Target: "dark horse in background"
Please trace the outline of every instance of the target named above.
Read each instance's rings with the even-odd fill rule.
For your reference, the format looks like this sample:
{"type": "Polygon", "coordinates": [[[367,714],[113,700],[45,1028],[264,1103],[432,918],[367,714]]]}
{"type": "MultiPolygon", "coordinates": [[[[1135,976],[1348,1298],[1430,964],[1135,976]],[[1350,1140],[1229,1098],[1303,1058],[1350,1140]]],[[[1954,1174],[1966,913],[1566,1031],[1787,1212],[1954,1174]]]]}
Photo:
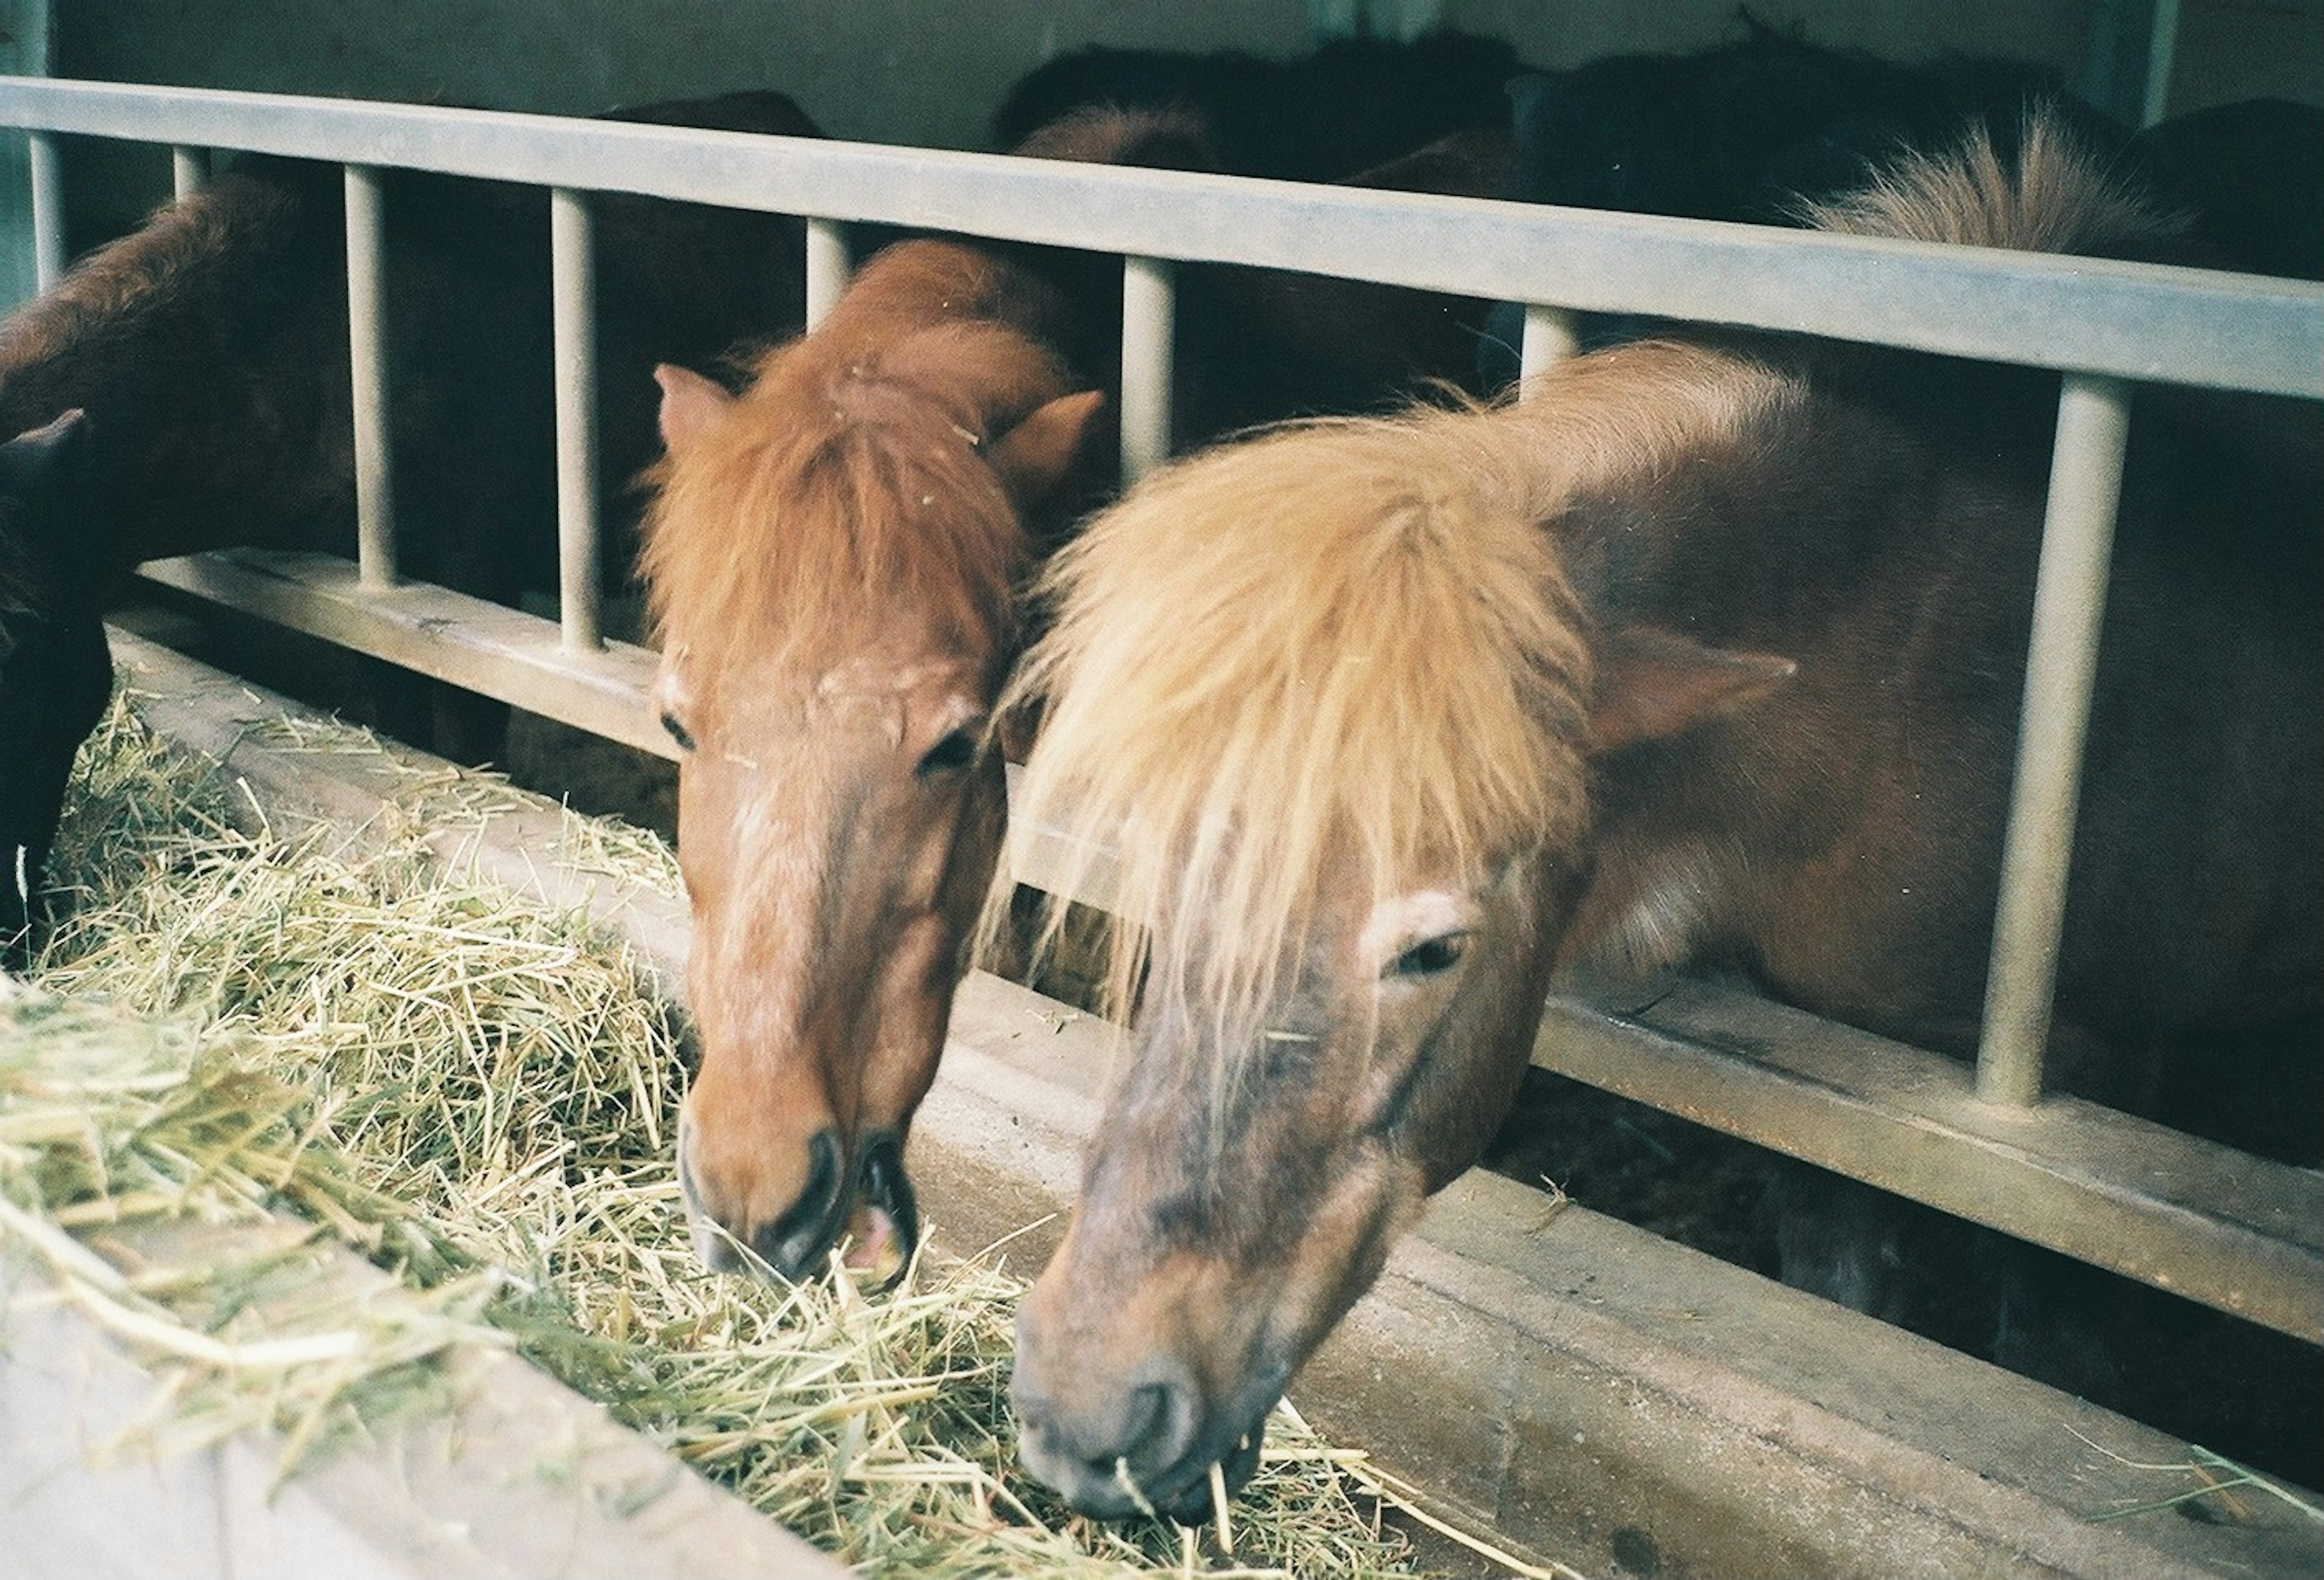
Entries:
{"type": "MultiPolygon", "coordinates": [[[[0,432],[20,434],[0,467],[0,761],[1,936],[13,954],[24,949],[65,775],[110,685],[101,609],[142,560],[229,546],[347,547],[352,545],[353,465],[342,182],[337,168],[252,157],[77,264],[57,285],[0,324],[0,432]]],[[[507,602],[527,586],[553,585],[555,559],[547,199],[539,190],[392,171],[386,180],[388,323],[401,568],[409,574],[507,602]]],[[[711,362],[737,341],[776,336],[797,325],[803,298],[798,225],[775,216],[607,195],[597,205],[601,461],[607,495],[606,562],[626,573],[636,505],[619,491],[654,453],[652,366],[664,360],[711,362]]],[[[622,113],[623,118],[806,136],[815,129],[781,95],[744,94],[622,113]]]]}
{"type": "MultiPolygon", "coordinates": [[[[1021,1309],[1014,1390],[1027,1466],[1089,1512],[1201,1509],[1213,1467],[1248,1474],[1272,1401],[1380,1268],[1425,1200],[1480,1156],[1526,1072],[1543,994],[1564,969],[1720,966],[1812,1011],[1955,1055],[1970,1052],[1982,1002],[2057,390],[2055,376],[1779,336],[1697,334],[1615,346],[1550,369],[1518,404],[1294,426],[1166,467],[1089,526],[1047,575],[1052,618],[1008,698],[1044,708],[1016,813],[1109,864],[1119,907],[1145,934],[1123,948],[1116,988],[1138,1010],[1064,1243],[1021,1309]]],[[[2064,1088],[2153,1115],[2185,1033],[2306,1024],[2324,1014],[2324,455],[2314,403],[2148,388],[2138,391],[2057,981],[2052,1075],[2064,1088]]],[[[2031,242],[2098,255],[2168,256],[2183,238],[2052,128],[1904,165],[1824,225],[1911,240],[2031,242]]],[[[2202,1073],[2267,1091],[2273,1071],[2212,1066],[2202,1073]]]]}

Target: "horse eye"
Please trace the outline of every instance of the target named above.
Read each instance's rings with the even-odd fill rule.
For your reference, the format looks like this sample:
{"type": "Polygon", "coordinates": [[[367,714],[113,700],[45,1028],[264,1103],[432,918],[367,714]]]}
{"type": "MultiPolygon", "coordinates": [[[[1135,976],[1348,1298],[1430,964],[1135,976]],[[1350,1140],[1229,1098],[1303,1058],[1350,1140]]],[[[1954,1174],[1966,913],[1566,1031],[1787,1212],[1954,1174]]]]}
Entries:
{"type": "Polygon", "coordinates": [[[964,767],[973,759],[977,744],[975,736],[965,728],[954,730],[939,740],[924,755],[915,767],[916,776],[927,777],[964,767]]]}
{"type": "Polygon", "coordinates": [[[1465,952],[1469,939],[1467,932],[1454,932],[1425,940],[1410,947],[1394,960],[1384,975],[1408,978],[1422,978],[1438,975],[1451,969],[1465,952]]]}
{"type": "Polygon", "coordinates": [[[659,717],[659,722],[674,741],[683,751],[691,752],[696,749],[696,741],[673,712],[664,711],[659,717]]]}

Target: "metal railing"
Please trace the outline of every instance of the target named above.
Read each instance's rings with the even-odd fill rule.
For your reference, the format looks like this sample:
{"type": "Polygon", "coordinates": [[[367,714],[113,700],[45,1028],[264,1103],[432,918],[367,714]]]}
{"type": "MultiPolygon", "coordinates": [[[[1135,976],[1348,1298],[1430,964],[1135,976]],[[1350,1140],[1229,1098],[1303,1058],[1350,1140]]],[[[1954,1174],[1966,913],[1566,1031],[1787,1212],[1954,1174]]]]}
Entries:
{"type": "MultiPolygon", "coordinates": [[[[614,123],[307,98],[0,78],[0,122],[32,133],[35,241],[45,281],[61,263],[53,135],[63,133],[171,144],[180,188],[200,178],[200,148],[233,148],[345,164],[358,456],[360,563],[296,555],[208,555],[148,567],[150,576],[666,756],[641,701],[653,655],[602,638],[598,606],[588,192],[618,191],[804,216],[808,322],[844,289],[849,222],[898,225],[1120,254],[1124,261],[1122,454],[1132,476],[1167,454],[1176,262],[1201,262],[1293,271],[1527,304],[1521,356],[1527,372],[1573,350],[1572,314],[1607,311],[1792,332],[2057,371],[2064,375],[1984,1034],[1974,1078],[1955,1062],[1707,988],[1632,1015],[1553,1002],[1535,1056],[1542,1063],[2324,1343],[2324,1181],[2067,1099],[2037,1101],[2131,383],[2147,381],[2324,399],[2324,287],[2200,271],[1503,203],[614,123]],[[396,584],[377,283],[378,166],[536,184],[551,190],[562,607],[559,628],[439,589],[396,584]],[[1774,1016],[1784,1029],[1774,1041],[1730,1031],[1774,1016]]],[[[1014,841],[1027,882],[1047,871],[1040,830],[1014,841]]]]}

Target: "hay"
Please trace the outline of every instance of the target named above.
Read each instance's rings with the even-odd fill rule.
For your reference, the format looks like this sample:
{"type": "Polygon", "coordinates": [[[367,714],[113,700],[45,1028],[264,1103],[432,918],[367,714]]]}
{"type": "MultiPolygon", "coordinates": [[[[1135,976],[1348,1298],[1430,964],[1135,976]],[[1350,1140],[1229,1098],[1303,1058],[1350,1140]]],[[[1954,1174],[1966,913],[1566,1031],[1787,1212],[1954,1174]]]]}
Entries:
{"type": "MultiPolygon", "coordinates": [[[[1005,1392],[1016,1282],[995,1257],[919,1263],[898,1292],[867,1300],[844,1281],[791,1290],[704,1273],[692,1260],[668,1156],[681,1081],[677,1026],[632,955],[583,920],[436,870],[414,838],[364,857],[238,826],[255,801],[115,708],[88,748],[53,867],[71,903],[24,989],[0,997],[0,1232],[32,1247],[69,1297],[158,1360],[157,1432],[199,1439],[263,1423],[282,1435],[285,1472],[383,1415],[434,1402],[435,1363],[456,1339],[512,1346],[765,1512],[868,1574],[1096,1575],[1154,1571],[1354,1576],[1414,1573],[1409,1546],[1379,1518],[1388,1482],[1359,1455],[1323,1446],[1286,1409],[1252,1485],[1215,1529],[1079,1520],[1017,1473],[1005,1392]],[[141,1218],[245,1219],[289,1207],[422,1291],[410,1313],[392,1318],[295,1293],[313,1251],[297,1245],[244,1263],[120,1271],[62,1231],[141,1218]]],[[[672,892],[675,872],[659,843],[575,818],[567,849],[590,866],[672,892]]],[[[488,778],[416,779],[402,804],[411,823],[485,815],[521,799],[488,778]]],[[[359,732],[285,724],[281,746],[335,752],[376,750],[359,732]]]]}

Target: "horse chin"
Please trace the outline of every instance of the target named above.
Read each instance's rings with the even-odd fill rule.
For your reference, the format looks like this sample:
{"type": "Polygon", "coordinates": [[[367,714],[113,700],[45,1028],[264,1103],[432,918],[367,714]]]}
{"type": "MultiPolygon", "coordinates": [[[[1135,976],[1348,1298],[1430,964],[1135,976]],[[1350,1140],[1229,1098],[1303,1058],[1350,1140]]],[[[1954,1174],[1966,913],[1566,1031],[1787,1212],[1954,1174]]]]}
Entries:
{"type": "Polygon", "coordinates": [[[1195,1525],[1212,1517],[1214,1511],[1214,1487],[1222,1487],[1225,1496],[1231,1498],[1247,1484],[1259,1462],[1268,1416],[1274,1407],[1271,1401],[1237,1438],[1233,1445],[1215,1459],[1205,1464],[1203,1474],[1167,1505],[1157,1504],[1157,1511],[1181,1525],[1195,1525]],[[1208,1472],[1213,1464],[1221,1473],[1216,1484],[1208,1472]]]}
{"type": "Polygon", "coordinates": [[[858,1155],[857,1187],[844,1240],[843,1264],[846,1271],[877,1290],[885,1291],[902,1281],[919,1238],[919,1222],[916,1198],[902,1165],[900,1139],[884,1133],[868,1140],[858,1155]]]}

